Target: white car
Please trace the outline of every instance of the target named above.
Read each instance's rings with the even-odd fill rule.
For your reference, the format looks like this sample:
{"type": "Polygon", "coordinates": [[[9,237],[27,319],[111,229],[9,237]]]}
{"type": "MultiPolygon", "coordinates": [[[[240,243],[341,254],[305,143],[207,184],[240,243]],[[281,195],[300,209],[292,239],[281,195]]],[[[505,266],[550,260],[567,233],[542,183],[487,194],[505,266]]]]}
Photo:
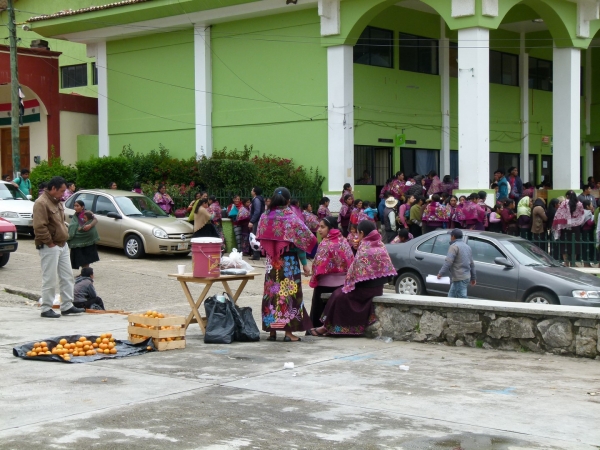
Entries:
{"type": "Polygon", "coordinates": [[[0,217],[12,222],[16,227],[18,233],[30,234],[33,235],[33,210],[34,202],[28,199],[27,196],[11,183],[0,180],[0,217]]]}

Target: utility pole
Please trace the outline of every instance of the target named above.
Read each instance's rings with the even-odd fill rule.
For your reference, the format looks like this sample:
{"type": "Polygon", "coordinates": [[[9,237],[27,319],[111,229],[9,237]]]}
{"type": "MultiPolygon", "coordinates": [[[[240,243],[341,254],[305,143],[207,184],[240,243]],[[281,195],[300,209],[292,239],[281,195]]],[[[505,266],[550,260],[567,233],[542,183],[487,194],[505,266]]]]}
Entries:
{"type": "Polygon", "coordinates": [[[7,6],[9,17],[8,24],[10,47],[11,90],[11,125],[12,147],[13,171],[16,178],[20,170],[20,131],[19,127],[20,117],[19,107],[20,101],[18,75],[17,43],[16,23],[14,5],[14,0],[7,0],[7,6]]]}

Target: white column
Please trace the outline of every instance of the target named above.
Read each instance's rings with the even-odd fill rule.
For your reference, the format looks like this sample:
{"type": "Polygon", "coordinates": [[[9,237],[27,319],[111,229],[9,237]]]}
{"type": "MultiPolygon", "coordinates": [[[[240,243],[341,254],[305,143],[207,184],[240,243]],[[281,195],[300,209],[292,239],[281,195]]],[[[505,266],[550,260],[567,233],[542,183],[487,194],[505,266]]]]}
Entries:
{"type": "Polygon", "coordinates": [[[211,156],[213,147],[212,136],[212,67],[210,27],[204,26],[194,27],[194,56],[195,78],[195,99],[196,157],[211,156]]]}
{"type": "Polygon", "coordinates": [[[571,189],[579,189],[580,139],[580,71],[581,57],[580,50],[575,48],[555,48],[553,52],[553,188],[562,190],[571,189]]]}
{"type": "Polygon", "coordinates": [[[489,30],[477,27],[459,30],[458,35],[459,70],[458,77],[459,90],[458,94],[459,150],[459,176],[461,189],[489,189],[489,40],[489,30]]]}
{"type": "Polygon", "coordinates": [[[98,83],[97,87],[98,91],[98,127],[99,155],[100,157],[109,156],[110,150],[109,144],[108,121],[108,98],[107,75],[107,59],[106,42],[98,42],[96,45],[96,64],[98,76],[98,83]]]}
{"type": "Polygon", "coordinates": [[[520,171],[521,179],[536,184],[537,180],[529,178],[529,89],[529,55],[526,51],[525,33],[521,31],[520,40],[519,80],[520,88],[521,122],[522,127],[521,134],[521,164],[520,171]]]}
{"type": "Polygon", "coordinates": [[[440,16],[440,34],[439,55],[441,90],[441,111],[442,117],[441,140],[440,165],[440,178],[446,175],[449,175],[451,166],[450,161],[450,63],[450,58],[449,53],[450,42],[446,35],[446,24],[443,18],[440,16]]]}
{"type": "Polygon", "coordinates": [[[348,45],[327,47],[328,102],[328,189],[332,192],[340,191],[345,183],[354,184],[354,116],[353,93],[354,84],[353,79],[353,47],[348,45]]]}

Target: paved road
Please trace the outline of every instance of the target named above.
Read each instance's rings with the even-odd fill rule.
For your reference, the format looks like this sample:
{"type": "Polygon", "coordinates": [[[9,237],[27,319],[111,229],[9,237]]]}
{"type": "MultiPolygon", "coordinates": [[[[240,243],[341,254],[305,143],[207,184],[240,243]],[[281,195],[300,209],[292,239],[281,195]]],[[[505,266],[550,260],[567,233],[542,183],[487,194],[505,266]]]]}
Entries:
{"type": "MultiPolygon", "coordinates": [[[[118,338],[126,338],[126,318],[119,315],[85,315],[54,320],[40,319],[37,307],[26,305],[26,299],[0,291],[1,328],[0,333],[0,449],[81,448],[118,449],[254,449],[309,448],[372,449],[378,448],[471,450],[504,449],[598,449],[600,441],[597,419],[600,414],[600,396],[590,396],[587,392],[600,392],[600,361],[400,342],[388,343],[360,338],[306,338],[300,343],[267,342],[239,343],[228,345],[205,345],[196,325],[189,329],[186,349],[95,363],[73,365],[24,361],[12,356],[11,351],[16,344],[63,334],[113,332],[118,338]],[[295,362],[295,370],[283,370],[285,361],[295,362]]],[[[97,288],[109,307],[136,310],[154,309],[182,314],[188,312],[178,284],[165,278],[185,259],[164,257],[130,262],[119,251],[101,250],[102,261],[94,266],[98,275],[97,288]]],[[[20,249],[6,268],[0,269],[0,283],[32,290],[39,289],[39,262],[31,241],[21,240],[20,249]]],[[[259,312],[261,282],[256,280],[239,301],[259,312]]]]}

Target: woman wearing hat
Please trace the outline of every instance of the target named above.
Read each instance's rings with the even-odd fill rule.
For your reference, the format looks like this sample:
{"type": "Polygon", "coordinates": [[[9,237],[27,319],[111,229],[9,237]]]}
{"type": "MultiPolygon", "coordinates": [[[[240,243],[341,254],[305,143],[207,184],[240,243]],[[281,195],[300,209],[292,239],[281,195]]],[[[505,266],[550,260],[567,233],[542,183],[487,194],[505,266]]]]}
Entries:
{"type": "Polygon", "coordinates": [[[397,219],[396,209],[395,209],[398,203],[397,199],[393,197],[388,197],[385,202],[385,207],[383,217],[385,233],[385,242],[389,243],[396,237],[397,231],[397,224],[396,217],[397,219]]]}

